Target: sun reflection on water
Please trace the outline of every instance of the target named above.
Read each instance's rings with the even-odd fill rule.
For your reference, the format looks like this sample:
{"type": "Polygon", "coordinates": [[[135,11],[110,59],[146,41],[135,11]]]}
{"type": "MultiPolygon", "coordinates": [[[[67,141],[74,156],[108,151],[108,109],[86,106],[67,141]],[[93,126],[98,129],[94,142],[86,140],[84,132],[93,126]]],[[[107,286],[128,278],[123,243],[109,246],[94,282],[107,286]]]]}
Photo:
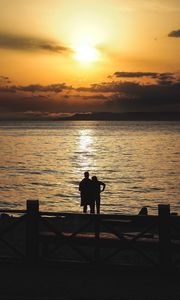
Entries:
{"type": "Polygon", "coordinates": [[[93,152],[94,154],[94,138],[92,130],[87,129],[83,129],[79,131],[78,149],[79,157],[80,169],[83,170],[83,171],[92,169],[92,166],[93,168],[95,162],[93,152]]]}
{"type": "Polygon", "coordinates": [[[91,133],[91,130],[80,130],[79,143],[79,147],[81,151],[83,151],[90,152],[91,150],[91,149],[93,142],[93,137],[91,133]]]}

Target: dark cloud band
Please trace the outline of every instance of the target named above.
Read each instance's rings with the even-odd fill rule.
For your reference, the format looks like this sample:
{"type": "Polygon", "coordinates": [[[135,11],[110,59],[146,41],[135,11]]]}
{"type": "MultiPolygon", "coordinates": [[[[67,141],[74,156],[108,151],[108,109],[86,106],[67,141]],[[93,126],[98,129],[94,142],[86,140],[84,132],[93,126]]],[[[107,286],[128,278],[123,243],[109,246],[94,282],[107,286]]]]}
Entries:
{"type": "Polygon", "coordinates": [[[58,83],[60,84],[43,85],[35,84],[24,86],[13,86],[9,85],[5,86],[0,86],[0,92],[9,93],[15,93],[19,91],[22,92],[38,93],[41,92],[60,93],[64,91],[65,90],[71,90],[74,88],[71,86],[69,86],[64,83],[58,83]]]}
{"type": "Polygon", "coordinates": [[[154,77],[156,78],[158,74],[159,73],[151,72],[116,72],[115,71],[114,76],[124,78],[128,78],[132,77],[130,78],[146,77],[154,77]]]}
{"type": "Polygon", "coordinates": [[[172,73],[168,73],[170,72],[165,73],[149,72],[116,72],[112,75],[118,78],[140,78],[144,77],[159,78],[163,78],[161,77],[166,78],[164,77],[168,78],[171,78],[175,75],[172,73]]]}
{"type": "Polygon", "coordinates": [[[172,31],[168,34],[168,37],[180,38],[180,29],[172,31]]]}
{"type": "Polygon", "coordinates": [[[0,48],[13,49],[13,50],[30,51],[47,51],[51,52],[58,53],[72,52],[72,49],[63,45],[59,45],[59,44],[53,41],[46,39],[39,38],[33,37],[23,36],[7,33],[0,32],[0,48]]]}
{"type": "Polygon", "coordinates": [[[63,91],[64,90],[69,90],[73,89],[72,86],[69,86],[64,83],[59,83],[61,84],[53,84],[45,86],[37,84],[36,84],[25,86],[16,87],[16,90],[27,92],[33,92],[31,93],[40,92],[50,92],[59,93],[63,91]]]}
{"type": "Polygon", "coordinates": [[[34,84],[26,86],[16,86],[5,84],[0,86],[0,111],[7,113],[25,112],[29,111],[36,112],[48,112],[53,113],[87,111],[113,111],[118,112],[163,111],[180,111],[180,81],[175,78],[175,74],[169,73],[157,73],[158,75],[155,82],[151,83],[147,83],[131,81],[118,81],[104,82],[90,85],[89,87],[83,87],[75,88],[64,83],[45,85],[34,84]],[[70,92],[73,91],[74,95],[70,92]]]}

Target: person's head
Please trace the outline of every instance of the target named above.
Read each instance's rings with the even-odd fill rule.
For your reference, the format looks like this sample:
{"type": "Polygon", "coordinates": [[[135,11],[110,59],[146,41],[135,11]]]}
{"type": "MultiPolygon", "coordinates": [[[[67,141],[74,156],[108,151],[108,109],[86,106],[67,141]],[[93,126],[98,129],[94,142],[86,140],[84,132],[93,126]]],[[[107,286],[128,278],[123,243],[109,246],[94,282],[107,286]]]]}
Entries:
{"type": "Polygon", "coordinates": [[[89,177],[89,172],[87,171],[85,173],[84,171],[84,176],[87,180],[89,177]]]}
{"type": "Polygon", "coordinates": [[[97,177],[96,176],[92,176],[92,181],[97,181],[97,177]]]}

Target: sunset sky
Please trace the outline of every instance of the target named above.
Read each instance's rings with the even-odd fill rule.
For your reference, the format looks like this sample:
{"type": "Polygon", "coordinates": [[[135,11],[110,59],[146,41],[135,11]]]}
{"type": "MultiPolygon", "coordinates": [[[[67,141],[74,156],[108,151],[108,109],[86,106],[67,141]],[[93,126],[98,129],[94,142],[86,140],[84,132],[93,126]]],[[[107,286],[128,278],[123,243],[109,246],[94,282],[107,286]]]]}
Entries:
{"type": "Polygon", "coordinates": [[[65,113],[113,111],[119,112],[140,111],[180,111],[180,0],[60,0],[0,0],[0,118],[56,117],[65,113]]]}

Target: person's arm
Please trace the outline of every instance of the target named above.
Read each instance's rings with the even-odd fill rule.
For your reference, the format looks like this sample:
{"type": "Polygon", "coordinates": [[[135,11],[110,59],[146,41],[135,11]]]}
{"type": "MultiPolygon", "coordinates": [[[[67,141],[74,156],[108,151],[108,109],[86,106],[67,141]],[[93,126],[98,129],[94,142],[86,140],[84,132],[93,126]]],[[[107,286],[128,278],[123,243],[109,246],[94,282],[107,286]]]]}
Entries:
{"type": "Polygon", "coordinates": [[[103,192],[104,191],[106,186],[105,183],[101,182],[100,183],[101,187],[102,186],[101,192],[103,192]]]}
{"type": "Polygon", "coordinates": [[[80,181],[79,186],[79,191],[83,190],[82,189],[82,185],[80,181]]]}

